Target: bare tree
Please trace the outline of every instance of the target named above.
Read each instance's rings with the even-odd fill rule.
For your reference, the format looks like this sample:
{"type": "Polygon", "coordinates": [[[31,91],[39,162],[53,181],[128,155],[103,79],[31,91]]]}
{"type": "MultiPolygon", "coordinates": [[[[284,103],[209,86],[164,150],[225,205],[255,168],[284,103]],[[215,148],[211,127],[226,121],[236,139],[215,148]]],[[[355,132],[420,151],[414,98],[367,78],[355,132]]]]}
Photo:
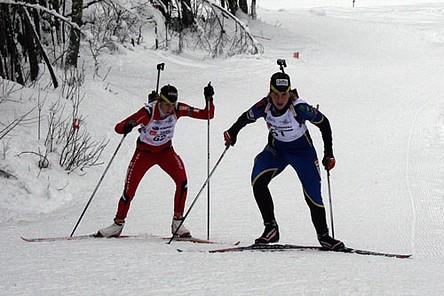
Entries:
{"type": "Polygon", "coordinates": [[[35,81],[37,79],[39,71],[38,62],[39,64],[38,53],[38,47],[35,41],[34,36],[32,25],[33,25],[29,20],[27,14],[26,16],[26,11],[22,11],[25,12],[21,15],[23,23],[25,27],[22,40],[23,48],[26,49],[26,52],[29,59],[31,81],[35,81]]]}
{"type": "MultiPolygon", "coordinates": [[[[78,31],[81,29],[53,8],[59,9],[59,5],[55,3],[59,0],[53,0],[52,2],[40,1],[37,3],[31,3],[12,0],[0,0],[0,41],[0,73],[1,77],[17,82],[23,85],[28,81],[28,77],[32,81],[38,78],[39,70],[38,66],[42,57],[48,68],[55,87],[57,87],[57,81],[52,68],[53,63],[58,59],[56,53],[61,51],[59,49],[65,46],[60,46],[59,29],[59,22],[67,23],[78,31]],[[53,42],[52,56],[54,57],[54,62],[49,59],[50,55],[46,53],[51,45],[46,41],[50,35],[53,42]]],[[[62,56],[65,50],[62,50],[62,56]]]]}
{"type": "Polygon", "coordinates": [[[94,140],[86,129],[80,127],[80,123],[85,120],[79,112],[79,107],[83,98],[80,93],[79,85],[76,84],[74,94],[75,94],[72,98],[72,112],[70,117],[66,120],[65,125],[60,127],[61,129],[59,133],[61,142],[63,147],[60,153],[59,164],[67,171],[71,172],[77,169],[83,170],[86,168],[103,164],[99,161],[102,153],[110,140],[102,140],[100,141],[94,140]]]}
{"type": "Polygon", "coordinates": [[[85,119],[80,112],[80,106],[85,96],[81,91],[81,85],[84,79],[84,71],[80,71],[76,68],[71,68],[67,75],[71,75],[63,81],[71,81],[62,86],[62,93],[64,100],[71,103],[70,115],[64,117],[65,104],[58,103],[51,105],[49,120],[48,131],[45,143],[47,151],[51,152],[56,150],[55,145],[60,149],[59,165],[69,172],[79,169],[83,170],[92,166],[101,165],[100,158],[103,151],[108,144],[108,140],[94,140],[84,125],[85,119]]]}
{"type": "Polygon", "coordinates": [[[237,54],[257,54],[263,52],[263,48],[250,33],[248,27],[235,16],[226,9],[214,3],[207,0],[202,0],[197,7],[195,14],[197,15],[196,22],[197,28],[193,35],[189,33],[187,38],[193,37],[188,42],[188,46],[192,48],[199,47],[210,52],[213,57],[220,55],[226,55],[231,56],[237,54]]]}
{"type": "Polygon", "coordinates": [[[41,42],[40,41],[37,30],[32,22],[27,10],[25,7],[21,7],[22,11],[23,9],[23,14],[27,24],[30,28],[30,30],[37,44],[41,54],[43,58],[44,59],[50,73],[53,83],[54,87],[56,88],[58,87],[58,83],[48,56],[41,42]]]}
{"type": "Polygon", "coordinates": [[[0,74],[3,78],[18,82],[23,85],[25,80],[21,63],[22,56],[16,42],[17,39],[16,24],[20,22],[17,19],[17,11],[16,7],[4,4],[0,4],[0,27],[2,28],[0,31],[0,39],[1,67],[0,74]]]}

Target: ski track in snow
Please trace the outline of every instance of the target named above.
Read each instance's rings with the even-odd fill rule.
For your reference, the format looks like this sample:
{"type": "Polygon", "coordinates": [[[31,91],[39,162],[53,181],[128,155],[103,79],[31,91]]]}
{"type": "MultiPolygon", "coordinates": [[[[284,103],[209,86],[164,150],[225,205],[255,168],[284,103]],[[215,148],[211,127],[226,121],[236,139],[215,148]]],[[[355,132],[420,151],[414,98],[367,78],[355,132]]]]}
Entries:
{"type": "MultiPolygon", "coordinates": [[[[265,53],[260,57],[239,57],[202,61],[186,55],[179,56],[138,48],[125,54],[104,56],[103,62],[114,66],[106,81],[91,81],[85,84],[89,98],[94,98],[94,104],[87,104],[88,127],[111,140],[104,157],[106,163],[120,139],[113,134],[114,123],[140,108],[156,79],[155,65],[159,62],[167,63],[160,81],[178,86],[180,98],[197,107],[203,107],[202,88],[211,80],[215,88],[216,118],[211,124],[211,158],[213,164],[223,150],[222,133],[238,116],[266,93],[270,74],[278,69],[275,64],[276,57],[286,58],[290,75],[301,96],[314,105],[319,103],[332,124],[337,165],[332,174],[332,189],[336,236],[352,247],[398,253],[414,253],[408,260],[303,251],[268,253],[252,252],[213,254],[198,251],[210,250],[221,246],[173,242],[170,246],[148,239],[94,240],[30,243],[22,241],[19,237],[58,236],[70,233],[103,169],[90,170],[86,177],[73,176],[72,182],[58,198],[32,200],[25,211],[19,211],[27,202],[13,200],[45,193],[29,176],[28,192],[14,191],[14,180],[1,189],[12,194],[1,201],[1,212],[8,217],[0,220],[2,276],[0,286],[0,295],[307,295],[443,295],[444,287],[441,274],[444,261],[444,165],[444,105],[442,101],[443,54],[442,29],[443,4],[350,9],[342,8],[323,8],[289,11],[259,10],[261,21],[251,22],[249,30],[264,38],[265,53]],[[301,60],[290,58],[294,51],[301,51],[301,60]],[[106,115],[95,121],[92,117],[105,111],[106,115]],[[179,253],[177,247],[191,252],[179,253]]],[[[229,149],[211,181],[212,197],[212,240],[228,242],[240,240],[242,245],[251,243],[263,230],[250,185],[250,175],[254,157],[265,146],[267,131],[262,120],[240,132],[236,146],[229,149]]],[[[152,168],[142,181],[132,205],[124,232],[168,235],[171,220],[173,183],[159,168],[152,168]]],[[[289,168],[270,184],[281,233],[281,243],[317,244],[310,218],[295,173],[289,168]]],[[[122,187],[126,168],[133,152],[136,133],[128,136],[76,233],[91,233],[111,223],[122,187]]],[[[175,148],[185,162],[189,180],[188,207],[192,201],[206,176],[206,121],[181,119],[176,127],[175,148]]],[[[206,234],[206,189],[186,220],[194,235],[204,238],[206,234]]],[[[318,130],[309,126],[318,154],[322,155],[322,144],[318,130]]],[[[57,187],[64,187],[65,181],[50,174],[57,187]]],[[[24,161],[17,161],[17,170],[22,173],[27,169],[24,161]]],[[[323,181],[324,203],[328,203],[326,185],[323,181]]]]}
{"type": "Polygon", "coordinates": [[[442,130],[443,128],[443,105],[439,97],[432,94],[430,98],[425,100],[424,106],[418,110],[412,125],[411,134],[406,172],[406,181],[410,192],[414,210],[414,216],[412,234],[415,244],[415,253],[431,256],[443,256],[444,252],[441,246],[444,236],[444,207],[443,178],[444,172],[443,167],[439,165],[444,159],[442,152],[443,144],[442,130]]]}

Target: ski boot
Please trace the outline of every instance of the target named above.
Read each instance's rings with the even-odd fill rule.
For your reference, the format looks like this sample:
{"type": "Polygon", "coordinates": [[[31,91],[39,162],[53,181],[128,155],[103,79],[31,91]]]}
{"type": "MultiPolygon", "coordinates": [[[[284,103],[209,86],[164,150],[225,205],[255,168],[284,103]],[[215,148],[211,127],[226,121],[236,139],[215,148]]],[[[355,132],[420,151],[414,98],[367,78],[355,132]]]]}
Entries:
{"type": "Polygon", "coordinates": [[[105,238],[114,237],[119,237],[123,229],[125,223],[124,221],[120,222],[121,221],[116,222],[116,219],[113,224],[109,226],[98,230],[98,231],[95,236],[98,237],[107,237],[105,238]]]}
{"type": "Polygon", "coordinates": [[[345,248],[345,244],[341,241],[335,239],[330,236],[327,231],[327,233],[326,233],[322,235],[318,235],[318,239],[321,246],[326,249],[334,251],[340,250],[345,248]]]}
{"type": "Polygon", "coordinates": [[[191,233],[190,232],[184,225],[185,224],[180,225],[181,224],[183,220],[183,218],[173,218],[171,226],[171,230],[172,234],[178,237],[191,237],[191,233]],[[180,226],[180,228],[179,229],[179,224],[180,226]]]}
{"type": "Polygon", "coordinates": [[[264,223],[265,227],[265,229],[263,233],[259,238],[255,239],[255,244],[263,244],[274,243],[279,241],[279,229],[277,224],[275,220],[271,222],[264,223]]]}

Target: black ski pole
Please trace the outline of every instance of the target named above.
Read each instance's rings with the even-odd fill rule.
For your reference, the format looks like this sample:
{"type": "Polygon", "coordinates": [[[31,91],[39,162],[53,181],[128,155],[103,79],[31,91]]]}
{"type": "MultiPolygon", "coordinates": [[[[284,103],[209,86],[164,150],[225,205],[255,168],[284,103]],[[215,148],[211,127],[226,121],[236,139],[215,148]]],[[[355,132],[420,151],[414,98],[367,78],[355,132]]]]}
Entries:
{"type": "MultiPolygon", "coordinates": [[[[207,187],[207,240],[211,239],[210,238],[210,214],[211,210],[210,197],[210,182],[208,182],[207,187]]],[[[207,177],[209,176],[210,170],[210,119],[208,116],[207,123],[207,177]]],[[[209,101],[206,101],[207,105],[206,104],[207,109],[207,113],[209,116],[210,110],[210,105],[209,101]]],[[[208,84],[208,87],[212,86],[211,85],[211,80],[208,84]]]]}
{"type": "Polygon", "coordinates": [[[332,235],[333,239],[335,237],[334,232],[333,214],[332,205],[331,193],[330,176],[330,172],[331,171],[327,170],[327,177],[328,187],[329,201],[330,213],[331,223],[332,235]]]}
{"type": "Polygon", "coordinates": [[[223,152],[214,166],[197,194],[186,213],[183,218],[181,222],[175,231],[170,239],[166,244],[170,244],[176,235],[178,231],[183,224],[190,212],[196,202],[198,198],[209,181],[212,175],[217,167],[220,163],[225,154],[229,148],[231,146],[227,145],[224,150],[223,152]]]}
{"type": "MultiPolygon", "coordinates": [[[[210,204],[210,183],[208,180],[207,191],[207,240],[211,239],[210,238],[210,209],[211,211],[210,204]]],[[[210,169],[210,120],[208,116],[207,122],[207,178],[209,177],[210,169]]],[[[209,116],[210,110],[210,104],[211,103],[207,102],[207,113],[209,116]]]]}
{"type": "Polygon", "coordinates": [[[120,148],[126,136],[126,133],[121,139],[118,145],[109,162],[98,182],[87,203],[76,224],[70,235],[71,238],[74,234],[83,217],[93,198],[105,176],[113,160],[120,148]]]}

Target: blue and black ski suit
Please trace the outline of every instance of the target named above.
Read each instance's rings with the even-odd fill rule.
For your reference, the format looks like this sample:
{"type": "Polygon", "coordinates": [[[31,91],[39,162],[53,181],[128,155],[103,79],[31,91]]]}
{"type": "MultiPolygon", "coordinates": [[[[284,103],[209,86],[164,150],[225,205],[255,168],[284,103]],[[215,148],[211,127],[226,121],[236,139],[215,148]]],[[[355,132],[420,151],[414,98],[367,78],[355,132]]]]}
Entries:
{"type": "Polygon", "coordinates": [[[321,180],[319,168],[319,163],[314,146],[305,122],[309,121],[320,129],[324,144],[324,156],[333,157],[332,144],[332,134],[329,120],[322,113],[299,98],[291,97],[286,107],[282,110],[278,110],[272,105],[270,97],[265,97],[241,115],[228,131],[234,144],[238,133],[242,128],[262,117],[266,121],[269,131],[268,142],[263,151],[258,154],[255,159],[251,177],[254,195],[265,225],[271,223],[275,223],[274,208],[273,201],[268,186],[269,182],[280,173],[289,165],[295,170],[302,184],[304,197],[310,209],[312,221],[318,235],[322,235],[328,233],[325,210],[321,194],[321,180]]]}

